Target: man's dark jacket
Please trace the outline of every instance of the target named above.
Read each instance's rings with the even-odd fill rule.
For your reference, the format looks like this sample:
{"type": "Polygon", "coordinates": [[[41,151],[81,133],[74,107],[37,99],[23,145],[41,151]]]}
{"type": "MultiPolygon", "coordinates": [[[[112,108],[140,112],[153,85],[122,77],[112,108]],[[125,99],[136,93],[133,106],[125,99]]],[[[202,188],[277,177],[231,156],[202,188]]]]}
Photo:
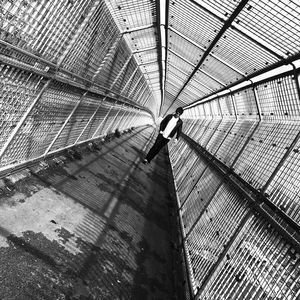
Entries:
{"type": "MultiPolygon", "coordinates": [[[[183,123],[181,119],[179,117],[178,120],[175,126],[169,135],[169,137],[173,137],[177,132],[176,139],[178,139],[181,133],[182,129],[182,125],[183,123]]],[[[174,115],[173,114],[169,114],[164,118],[160,124],[160,131],[164,131],[168,123],[174,115]]]]}

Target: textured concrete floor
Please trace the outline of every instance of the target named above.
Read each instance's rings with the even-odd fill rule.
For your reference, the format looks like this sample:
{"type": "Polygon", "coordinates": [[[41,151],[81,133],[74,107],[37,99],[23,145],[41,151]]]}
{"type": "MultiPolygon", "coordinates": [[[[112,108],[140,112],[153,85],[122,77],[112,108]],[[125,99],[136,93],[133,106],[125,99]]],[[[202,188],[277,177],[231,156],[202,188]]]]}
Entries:
{"type": "Polygon", "coordinates": [[[8,300],[61,299],[153,299],[157,300],[182,299],[177,288],[176,251],[171,247],[176,239],[176,227],[170,213],[176,203],[171,198],[168,188],[170,181],[170,170],[166,151],[162,151],[151,165],[142,165],[141,160],[151,144],[155,134],[152,128],[134,129],[134,131],[100,144],[98,148],[80,150],[82,156],[70,153],[49,161],[0,180],[0,299],[8,300]]]}

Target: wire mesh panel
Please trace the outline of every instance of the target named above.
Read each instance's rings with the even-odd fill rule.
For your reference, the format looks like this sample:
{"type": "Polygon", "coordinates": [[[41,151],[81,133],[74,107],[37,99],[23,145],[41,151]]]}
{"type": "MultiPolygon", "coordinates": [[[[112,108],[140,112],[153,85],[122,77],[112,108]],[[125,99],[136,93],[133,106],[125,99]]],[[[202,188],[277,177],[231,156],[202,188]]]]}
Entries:
{"type": "MultiPolygon", "coordinates": [[[[221,178],[212,168],[208,166],[197,182],[197,186],[192,190],[185,202],[182,208],[182,216],[185,227],[186,232],[189,232],[201,213],[203,212],[203,209],[207,203],[209,203],[218,189],[221,182],[221,178]]],[[[203,165],[205,169],[204,161],[201,166],[199,174],[203,168],[203,165]]]]}
{"type": "Polygon", "coordinates": [[[110,110],[105,119],[101,127],[97,132],[97,135],[100,135],[110,133],[110,130],[109,130],[111,126],[115,120],[115,118],[119,111],[118,106],[115,104],[110,110]]]}
{"type": "Polygon", "coordinates": [[[242,149],[243,145],[246,143],[253,133],[257,125],[257,121],[241,120],[238,119],[234,125],[229,131],[217,152],[215,154],[218,159],[228,166],[231,166],[235,160],[242,149]]]}
{"type": "Polygon", "coordinates": [[[172,155],[173,175],[175,179],[180,178],[181,186],[191,190],[187,197],[177,189],[180,215],[183,223],[185,249],[187,253],[187,262],[191,271],[190,278],[195,299],[246,299],[250,300],[259,299],[298,299],[300,286],[299,274],[300,270],[300,254],[271,225],[256,212],[251,211],[251,206],[231,184],[224,183],[225,177],[221,177],[214,169],[208,165],[195,186],[189,179],[191,173],[195,174],[202,158],[199,155],[199,160],[192,159],[193,168],[185,168],[186,162],[191,154],[182,142],[180,146],[180,158],[176,157],[175,148],[169,148],[172,155]]]}
{"type": "Polygon", "coordinates": [[[140,80],[141,76],[141,72],[138,70],[136,70],[133,75],[133,77],[130,77],[130,79],[129,83],[126,83],[126,85],[123,89],[123,93],[122,94],[127,97],[129,97],[130,94],[135,87],[139,80],[140,80]]]}
{"type": "Polygon", "coordinates": [[[228,85],[234,82],[243,78],[243,73],[237,72],[236,69],[227,64],[225,64],[219,60],[212,56],[209,56],[206,60],[204,64],[203,63],[199,70],[202,70],[220,82],[225,85],[228,85]]]}
{"type": "Polygon", "coordinates": [[[183,0],[170,1],[169,14],[169,21],[170,27],[175,29],[197,43],[200,46],[204,48],[209,46],[211,40],[215,37],[217,33],[223,25],[218,19],[211,16],[210,14],[203,10],[199,10],[197,5],[196,5],[191,1],[183,0]]]}
{"type": "Polygon", "coordinates": [[[204,96],[212,92],[212,89],[211,89],[207,86],[201,82],[196,80],[197,79],[193,77],[189,82],[186,87],[185,90],[190,91],[190,90],[194,93],[198,95],[197,99],[199,99],[204,96]]]}
{"type": "Polygon", "coordinates": [[[86,15],[91,8],[93,1],[89,0],[65,1],[54,0],[50,2],[45,0],[40,1],[18,0],[15,1],[5,0],[0,3],[0,39],[51,61],[56,62],[60,57],[66,48],[70,40],[77,30],[86,15]]]}
{"type": "Polygon", "coordinates": [[[208,0],[204,0],[200,1],[201,0],[195,0],[195,2],[200,4],[202,6],[207,8],[211,11],[215,12],[215,14],[223,16],[224,18],[228,18],[234,11],[237,7],[239,3],[237,1],[225,0],[226,1],[220,0],[215,0],[212,4],[212,2],[208,0]]]}
{"type": "Polygon", "coordinates": [[[78,105],[55,142],[52,147],[50,151],[55,151],[53,150],[61,149],[68,146],[73,145],[80,136],[80,135],[85,128],[93,114],[99,106],[100,99],[95,99],[88,97],[83,96],[79,105],[78,105]]]}
{"type": "Polygon", "coordinates": [[[156,14],[154,13],[156,9],[154,1],[140,0],[115,0],[107,2],[107,4],[110,9],[111,14],[113,15],[121,29],[123,31],[129,30],[130,28],[143,27],[141,26],[151,25],[156,22],[156,17],[155,19],[156,14]]]}
{"type": "Polygon", "coordinates": [[[115,130],[118,129],[118,124],[123,115],[125,110],[123,106],[118,106],[117,108],[116,106],[116,111],[114,117],[112,118],[110,123],[106,129],[106,133],[108,134],[111,133],[115,133],[115,130]]]}
{"type": "Polygon", "coordinates": [[[220,82],[208,74],[204,71],[204,72],[199,69],[194,76],[195,80],[199,81],[212,91],[217,91],[217,90],[222,88],[225,87],[225,84],[220,82]]]}
{"type": "Polygon", "coordinates": [[[234,165],[235,172],[245,180],[257,188],[261,188],[266,182],[285,153],[287,148],[291,144],[300,128],[300,125],[296,124],[280,124],[268,122],[261,122],[259,126],[253,135],[245,148],[234,165]]]}
{"type": "Polygon", "coordinates": [[[133,51],[140,51],[138,50],[154,47],[156,47],[157,43],[157,41],[156,37],[157,31],[155,27],[151,28],[148,28],[141,30],[129,32],[128,35],[125,35],[125,39],[128,40],[128,43],[133,51]]]}
{"type": "MultiPolygon", "coordinates": [[[[180,163],[181,159],[180,158],[181,155],[177,155],[178,153],[180,154],[185,153],[186,149],[188,152],[188,153],[192,153],[193,152],[191,148],[184,142],[183,143],[182,139],[179,139],[179,142],[176,147],[171,147],[170,143],[168,146],[170,161],[171,162],[173,167],[176,166],[180,163]]],[[[181,170],[180,169],[176,167],[173,170],[173,172],[177,172],[181,170]]]]}
{"type": "Polygon", "coordinates": [[[175,30],[172,30],[172,26],[169,34],[168,41],[169,45],[168,50],[171,51],[178,56],[183,58],[192,65],[196,66],[204,52],[203,49],[202,49],[193,42],[183,36],[179,35],[175,30]]]}
{"type": "MultiPolygon", "coordinates": [[[[184,148],[179,151],[184,152],[185,158],[183,159],[177,159],[177,161],[176,162],[174,158],[172,161],[173,167],[173,171],[176,178],[177,191],[181,187],[185,185],[182,185],[182,182],[187,179],[185,178],[190,175],[193,176],[189,173],[193,172],[197,159],[198,158],[194,151],[188,147],[183,143],[186,147],[182,147],[184,148]]],[[[176,156],[175,152],[173,156],[176,156]]]]}
{"type": "Polygon", "coordinates": [[[175,97],[176,97],[174,92],[172,90],[170,93],[170,84],[166,84],[165,99],[162,104],[161,107],[161,111],[167,111],[168,109],[175,99],[175,97]]]}
{"type": "Polygon", "coordinates": [[[200,138],[198,139],[198,143],[205,148],[214,135],[222,120],[221,118],[218,119],[212,119],[207,125],[204,129],[202,134],[200,138]]]}
{"type": "Polygon", "coordinates": [[[171,51],[169,52],[168,53],[168,57],[169,67],[172,67],[172,71],[176,74],[176,73],[181,75],[177,76],[182,78],[182,81],[185,81],[187,78],[192,72],[194,68],[194,65],[191,64],[187,61],[182,58],[172,51],[171,51]],[[174,71],[173,68],[177,68],[177,72],[174,71]]]}
{"type": "MultiPolygon", "coordinates": [[[[260,107],[262,118],[261,122],[234,166],[236,172],[256,188],[261,188],[267,181],[279,163],[298,133],[300,128],[298,123],[292,121],[299,119],[299,101],[295,81],[291,75],[272,80],[266,83],[260,84],[256,87],[257,97],[260,107]]],[[[237,105],[240,110],[242,108],[237,105]]]]}
{"type": "MultiPolygon", "coordinates": [[[[168,103],[163,103],[164,107],[170,108],[169,107],[170,103],[171,103],[176,99],[176,95],[177,95],[179,91],[178,86],[175,81],[173,76],[173,78],[168,80],[166,84],[166,89],[165,96],[168,101],[168,103]],[[172,82],[174,79],[174,83],[172,82]]],[[[177,81],[179,81],[178,79],[177,81]]]]}
{"type": "MultiPolygon", "coordinates": [[[[224,62],[240,72],[244,75],[248,75],[252,74],[256,71],[278,62],[279,58],[264,48],[235,30],[229,28],[221,38],[213,49],[213,53],[224,62]],[[247,57],[245,57],[244,53],[247,53],[247,57]]],[[[233,76],[232,83],[236,81],[233,76]]]]}
{"type": "Polygon", "coordinates": [[[131,110],[127,110],[122,117],[123,118],[120,118],[118,125],[118,129],[121,131],[125,129],[127,129],[126,123],[130,120],[130,117],[132,114],[131,110]]]}
{"type": "Polygon", "coordinates": [[[28,116],[20,129],[2,157],[1,163],[4,165],[21,162],[38,157],[44,154],[47,148],[53,140],[58,132],[73,109],[78,102],[82,93],[82,91],[57,82],[54,82],[43,94],[28,116]]]}
{"type": "Polygon", "coordinates": [[[297,90],[296,83],[296,79],[294,75],[286,75],[288,76],[280,77],[262,84],[259,84],[256,88],[257,93],[261,111],[264,120],[299,120],[300,116],[300,107],[299,96],[297,90]]]}
{"type": "Polygon", "coordinates": [[[212,121],[212,119],[206,118],[208,119],[204,119],[200,120],[195,124],[193,132],[193,136],[194,140],[198,141],[198,140],[202,138],[203,134],[205,134],[205,131],[206,129],[212,121]]]}
{"type": "Polygon", "coordinates": [[[183,182],[186,181],[188,176],[193,177],[192,171],[193,172],[194,171],[196,162],[198,161],[197,158],[198,158],[192,150],[188,148],[188,149],[183,150],[186,152],[185,155],[189,155],[191,159],[187,160],[186,158],[181,160],[176,164],[174,162],[173,167],[174,176],[176,177],[176,183],[177,191],[178,193],[182,193],[184,189],[185,185],[183,182]]]}
{"type": "Polygon", "coordinates": [[[213,267],[223,253],[226,246],[237,230],[241,222],[249,210],[246,204],[234,190],[224,184],[222,184],[211,201],[203,201],[201,209],[198,210],[198,219],[193,229],[189,234],[187,240],[187,246],[190,253],[193,269],[193,274],[197,287],[200,288],[204,281],[211,272],[213,267]]]}
{"type": "Polygon", "coordinates": [[[239,116],[239,118],[244,118],[247,116],[248,119],[253,117],[254,118],[258,120],[257,115],[259,115],[258,106],[257,106],[255,94],[253,88],[247,88],[243,90],[235,93],[234,94],[235,103],[237,112],[237,116],[239,116]]]}
{"type": "Polygon", "coordinates": [[[147,83],[144,76],[142,74],[141,76],[141,80],[140,80],[132,93],[130,93],[130,98],[134,99],[137,102],[139,102],[141,94],[139,93],[142,91],[146,89],[147,89],[147,83]]]}
{"type": "Polygon", "coordinates": [[[222,144],[224,140],[229,133],[236,121],[235,120],[234,118],[233,120],[227,119],[222,119],[222,120],[218,125],[216,130],[208,142],[206,146],[206,148],[210,153],[215,154],[215,153],[219,148],[222,144]]]}
{"type": "Polygon", "coordinates": [[[190,120],[184,119],[183,126],[182,125],[182,130],[184,133],[188,135],[192,138],[194,138],[195,134],[196,133],[198,128],[201,126],[201,122],[203,122],[203,118],[202,120],[196,120],[198,119],[193,120],[193,119],[190,120]]]}
{"type": "MultiPolygon", "coordinates": [[[[194,92],[190,90],[186,89],[184,89],[177,98],[176,103],[176,107],[180,106],[184,107],[185,106],[191,101],[196,101],[199,97],[199,95],[194,94],[194,92]]],[[[174,104],[173,107],[175,106],[174,104]]]]}
{"type": "Polygon", "coordinates": [[[96,80],[100,82],[100,83],[110,87],[120,72],[126,61],[130,56],[131,55],[128,47],[123,39],[121,39],[114,50],[113,55],[112,55],[106,60],[105,64],[95,79],[96,80]]]}
{"type": "MultiPolygon", "coordinates": [[[[107,55],[109,54],[113,55],[114,44],[118,39],[119,33],[117,28],[104,3],[101,1],[94,13],[94,17],[86,25],[84,29],[77,38],[72,48],[69,52],[62,64],[62,68],[72,72],[86,79],[93,80],[94,76],[98,74],[99,68],[104,66],[102,65],[107,55]]],[[[101,83],[100,79],[96,76],[95,80],[101,83]]]]}
{"type": "Polygon", "coordinates": [[[0,98],[0,150],[20,120],[39,93],[44,84],[42,78],[31,73],[23,71],[1,64],[0,67],[0,91],[1,89],[0,98]]]}
{"type": "Polygon", "coordinates": [[[127,64],[123,65],[123,67],[116,79],[111,86],[113,89],[120,92],[123,91],[126,86],[126,85],[128,82],[132,77],[131,77],[134,73],[137,66],[134,60],[131,58],[127,64]]]}
{"type": "Polygon", "coordinates": [[[105,120],[105,118],[112,104],[105,101],[103,102],[102,102],[101,106],[91,120],[87,126],[83,131],[80,138],[79,138],[78,142],[82,142],[92,138],[92,137],[96,137],[99,135],[96,135],[96,131],[100,133],[99,134],[100,136],[102,132],[101,129],[105,120]]]}
{"type": "Polygon", "coordinates": [[[300,35],[300,26],[299,21],[300,17],[299,4],[297,0],[285,1],[269,1],[265,0],[261,1],[251,0],[238,16],[239,26],[244,29],[258,36],[267,44],[275,48],[279,53],[283,53],[286,55],[292,55],[299,52],[300,45],[300,41],[298,38],[300,35]]]}
{"type": "Polygon", "coordinates": [[[181,169],[181,173],[177,175],[178,179],[178,185],[177,192],[180,199],[180,203],[183,205],[187,200],[190,194],[194,189],[198,189],[199,187],[199,178],[204,175],[203,174],[207,167],[207,163],[202,160],[201,160],[194,153],[194,160],[192,156],[190,163],[186,162],[189,166],[186,170],[186,168],[181,169]]]}
{"type": "Polygon", "coordinates": [[[217,269],[210,277],[204,289],[197,298],[202,300],[215,299],[245,299],[249,300],[260,299],[280,299],[289,300],[298,299],[300,292],[300,288],[299,273],[300,269],[299,260],[299,254],[266,222],[259,217],[253,215],[242,228],[225,255],[219,263],[217,269]]]}
{"type": "Polygon", "coordinates": [[[288,215],[296,222],[300,225],[300,197],[299,193],[300,177],[300,161],[299,156],[300,142],[298,141],[285,161],[279,171],[271,182],[266,191],[270,196],[271,201],[288,215]]]}
{"type": "Polygon", "coordinates": [[[158,60],[157,49],[149,48],[150,49],[146,49],[138,51],[135,53],[135,57],[139,65],[141,65],[144,67],[140,70],[145,69],[146,71],[147,67],[147,64],[150,63],[154,63],[154,61],[157,65],[158,60]]]}
{"type": "Polygon", "coordinates": [[[236,117],[235,115],[235,111],[232,97],[230,96],[232,95],[227,95],[219,98],[220,109],[223,117],[232,117],[232,116],[236,117]]]}
{"type": "Polygon", "coordinates": [[[166,80],[166,92],[168,92],[172,95],[176,96],[179,92],[182,84],[187,78],[187,74],[183,73],[182,73],[177,69],[173,67],[170,66],[169,69],[166,80]]]}

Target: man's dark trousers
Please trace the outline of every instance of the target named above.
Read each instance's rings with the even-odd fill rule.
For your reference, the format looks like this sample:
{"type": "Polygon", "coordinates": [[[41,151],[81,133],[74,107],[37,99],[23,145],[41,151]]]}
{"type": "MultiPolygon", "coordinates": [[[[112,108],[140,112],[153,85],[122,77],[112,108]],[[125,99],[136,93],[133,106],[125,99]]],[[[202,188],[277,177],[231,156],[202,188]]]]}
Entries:
{"type": "Polygon", "coordinates": [[[157,137],[155,142],[151,149],[149,151],[146,157],[147,161],[150,162],[159,152],[169,141],[169,139],[165,138],[164,138],[162,134],[159,134],[157,137]]]}

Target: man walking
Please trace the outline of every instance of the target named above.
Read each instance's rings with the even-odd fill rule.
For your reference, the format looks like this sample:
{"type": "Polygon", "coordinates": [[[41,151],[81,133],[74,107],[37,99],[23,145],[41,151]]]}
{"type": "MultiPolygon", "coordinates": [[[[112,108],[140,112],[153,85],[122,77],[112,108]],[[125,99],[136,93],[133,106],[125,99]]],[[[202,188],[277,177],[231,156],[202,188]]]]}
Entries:
{"type": "Polygon", "coordinates": [[[176,143],[181,133],[182,127],[182,121],[180,118],[183,112],[183,108],[182,107],[178,107],[175,112],[174,114],[170,114],[165,117],[162,121],[160,125],[160,131],[153,146],[152,146],[143,162],[144,164],[148,164],[171,139],[176,133],[176,143]]]}

